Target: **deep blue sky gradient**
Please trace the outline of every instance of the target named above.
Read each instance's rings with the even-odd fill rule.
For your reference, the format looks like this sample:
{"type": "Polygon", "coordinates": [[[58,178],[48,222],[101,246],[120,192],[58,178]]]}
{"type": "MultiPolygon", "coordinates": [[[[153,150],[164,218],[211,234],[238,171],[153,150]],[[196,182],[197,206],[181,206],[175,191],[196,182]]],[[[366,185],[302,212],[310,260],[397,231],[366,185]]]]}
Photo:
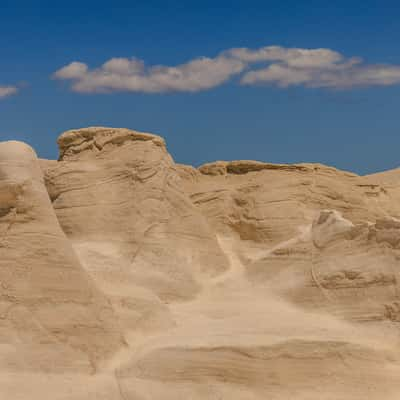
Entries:
{"type": "Polygon", "coordinates": [[[129,1],[3,1],[0,5],[0,85],[19,83],[21,88],[19,95],[0,100],[0,140],[14,139],[23,140],[33,145],[41,157],[57,158],[56,138],[63,130],[92,125],[126,127],[160,134],[166,138],[169,149],[176,161],[196,165],[218,159],[255,159],[272,162],[320,162],[361,173],[365,173],[397,167],[400,163],[400,86],[366,88],[341,91],[297,87],[286,89],[267,86],[243,87],[231,82],[210,90],[196,93],[141,94],[135,93],[91,94],[72,93],[66,83],[49,79],[56,70],[72,61],[82,61],[95,68],[112,57],[139,57],[149,64],[175,65],[200,56],[213,57],[223,50],[235,47],[256,48],[271,45],[307,48],[326,47],[340,52],[347,56],[362,56],[367,62],[400,64],[400,3],[396,1],[284,1],[129,1]]]}

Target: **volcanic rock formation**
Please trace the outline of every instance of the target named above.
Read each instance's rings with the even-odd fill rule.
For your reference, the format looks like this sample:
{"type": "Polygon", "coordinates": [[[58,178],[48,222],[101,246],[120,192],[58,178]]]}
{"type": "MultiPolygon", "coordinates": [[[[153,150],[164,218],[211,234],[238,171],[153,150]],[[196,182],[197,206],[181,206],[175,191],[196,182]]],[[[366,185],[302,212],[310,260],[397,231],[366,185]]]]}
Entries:
{"type": "Polygon", "coordinates": [[[253,400],[395,400],[400,399],[400,169],[362,177],[319,164],[280,165],[253,161],[219,161],[196,168],[174,163],[161,136],[128,130],[96,127],[69,131],[59,137],[60,160],[40,160],[26,143],[0,142],[0,398],[24,400],[181,400],[228,399],[253,400]]]}

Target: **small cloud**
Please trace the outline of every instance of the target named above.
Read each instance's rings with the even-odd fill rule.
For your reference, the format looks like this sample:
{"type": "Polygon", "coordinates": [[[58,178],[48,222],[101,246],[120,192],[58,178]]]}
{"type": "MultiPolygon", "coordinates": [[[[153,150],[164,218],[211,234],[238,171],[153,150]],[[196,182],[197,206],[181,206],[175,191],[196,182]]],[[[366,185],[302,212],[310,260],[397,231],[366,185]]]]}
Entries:
{"type": "Polygon", "coordinates": [[[146,66],[143,60],[135,58],[112,58],[99,67],[91,70],[86,63],[74,61],[55,72],[53,78],[72,81],[72,90],[79,92],[110,92],[125,91],[151,93],[172,92],[195,92],[216,87],[239,75],[241,85],[254,85],[269,84],[284,88],[291,86],[297,86],[327,88],[342,88],[347,89],[358,86],[371,86],[375,85],[386,86],[400,83],[400,65],[368,64],[358,57],[347,57],[334,50],[323,48],[314,49],[288,48],[277,46],[268,46],[257,49],[234,48],[224,51],[212,58],[200,57],[176,66],[146,66]]]}
{"type": "Polygon", "coordinates": [[[54,78],[59,79],[79,79],[83,77],[84,77],[88,70],[88,68],[86,64],[79,62],[71,62],[70,64],[66,66],[55,72],[54,77],[54,78]]]}
{"type": "Polygon", "coordinates": [[[18,88],[14,86],[0,86],[0,99],[8,97],[14,95],[18,92],[18,88]]]}

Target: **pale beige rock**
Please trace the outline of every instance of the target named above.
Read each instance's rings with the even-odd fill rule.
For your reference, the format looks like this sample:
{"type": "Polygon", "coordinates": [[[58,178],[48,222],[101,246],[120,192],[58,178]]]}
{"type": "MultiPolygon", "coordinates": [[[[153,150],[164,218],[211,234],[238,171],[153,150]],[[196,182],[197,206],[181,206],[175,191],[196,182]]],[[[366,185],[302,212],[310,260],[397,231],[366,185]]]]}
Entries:
{"type": "Polygon", "coordinates": [[[319,164],[278,165],[253,161],[219,161],[196,168],[173,163],[160,136],[123,129],[95,127],[69,131],[59,137],[60,161],[38,160],[26,144],[0,143],[0,227],[2,231],[0,269],[2,311],[0,322],[0,398],[30,399],[193,400],[207,399],[274,400],[397,400],[400,396],[400,353],[399,349],[400,297],[400,174],[397,170],[363,177],[319,164]]]}
{"type": "Polygon", "coordinates": [[[181,182],[172,159],[166,150],[164,140],[157,136],[123,129],[89,128],[64,133],[59,139],[61,157],[57,165],[46,165],[46,183],[58,219],[84,266],[103,291],[112,301],[124,324],[129,331],[137,331],[140,325],[160,329],[174,325],[169,309],[162,303],[177,300],[188,300],[201,291],[203,280],[211,278],[227,268],[227,260],[218,245],[215,235],[206,221],[181,188],[181,182]]]}
{"type": "MultiPolygon", "coordinates": [[[[20,377],[49,376],[71,373],[88,378],[113,354],[124,346],[124,340],[115,314],[108,299],[99,291],[83,268],[59,225],[45,187],[39,163],[33,150],[23,143],[15,142],[0,143],[0,368],[0,398],[20,398],[9,391],[25,385],[25,379],[20,377]]],[[[35,399],[35,392],[29,395],[35,399]]]]}

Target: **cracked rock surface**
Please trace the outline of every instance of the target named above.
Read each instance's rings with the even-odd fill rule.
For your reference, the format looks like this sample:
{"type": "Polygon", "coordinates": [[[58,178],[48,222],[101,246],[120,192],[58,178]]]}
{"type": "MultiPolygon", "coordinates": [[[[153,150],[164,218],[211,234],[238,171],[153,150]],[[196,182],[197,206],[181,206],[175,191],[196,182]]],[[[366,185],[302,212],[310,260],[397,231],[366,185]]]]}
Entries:
{"type": "Polygon", "coordinates": [[[94,127],[64,132],[58,139],[60,154],[58,161],[38,159],[33,149],[21,142],[0,142],[0,399],[33,400],[205,400],[365,400],[398,400],[400,391],[400,169],[363,177],[320,164],[273,164],[256,161],[219,161],[196,168],[175,163],[160,136],[126,129],[94,127]]]}

